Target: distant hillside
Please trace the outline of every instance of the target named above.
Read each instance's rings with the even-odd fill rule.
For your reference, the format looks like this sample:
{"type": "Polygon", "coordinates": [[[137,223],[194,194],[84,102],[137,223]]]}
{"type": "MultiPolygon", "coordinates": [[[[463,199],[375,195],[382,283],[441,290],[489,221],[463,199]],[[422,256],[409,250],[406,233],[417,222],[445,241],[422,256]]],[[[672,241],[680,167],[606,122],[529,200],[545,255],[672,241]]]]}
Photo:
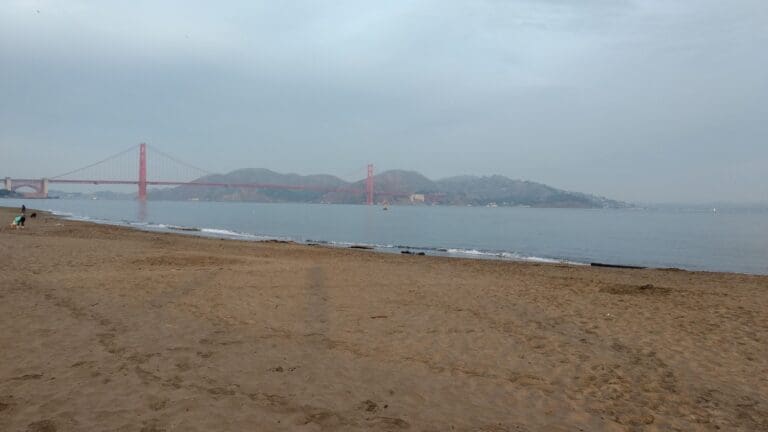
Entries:
{"type": "MultiPolygon", "coordinates": [[[[194,199],[210,201],[244,201],[267,202],[321,202],[323,197],[328,192],[322,192],[307,190],[273,189],[228,188],[216,187],[180,186],[175,188],[159,190],[154,190],[149,193],[149,198],[157,200],[189,200],[194,199]]],[[[312,175],[304,176],[296,174],[283,174],[261,168],[238,169],[225,175],[211,175],[200,178],[194,182],[219,183],[251,183],[298,186],[310,186],[318,188],[334,189],[349,186],[346,181],[330,175],[312,175]]]]}
{"type": "Polygon", "coordinates": [[[498,175],[484,177],[468,176],[449,177],[436,182],[439,189],[446,193],[446,204],[462,204],[485,205],[489,203],[496,203],[500,205],[525,205],[535,207],[557,207],[580,208],[611,207],[626,207],[624,203],[592,195],[561,190],[540,183],[511,179],[498,175]]]}
{"type": "MultiPolygon", "coordinates": [[[[486,176],[457,176],[434,181],[414,171],[392,170],[374,176],[374,188],[377,202],[386,201],[395,204],[411,203],[410,194],[423,194],[431,197],[434,203],[448,205],[467,205],[482,206],[492,204],[503,206],[558,207],[579,208],[627,207],[625,203],[597,196],[561,190],[539,183],[511,179],[500,175],[486,176]]],[[[263,189],[186,186],[151,190],[148,197],[153,200],[190,200],[215,201],[342,203],[360,204],[365,202],[365,179],[350,183],[331,175],[312,175],[284,174],[261,168],[239,169],[224,175],[210,175],[194,181],[231,184],[246,183],[299,186],[306,186],[320,190],[263,189]],[[322,189],[343,189],[339,191],[328,192],[322,189]]]]}
{"type": "MultiPolygon", "coordinates": [[[[397,170],[390,170],[374,176],[374,195],[379,194],[377,198],[377,202],[386,201],[392,203],[402,203],[406,202],[410,203],[409,196],[398,196],[394,197],[388,194],[396,193],[417,194],[431,194],[440,192],[435,182],[418,173],[413,171],[397,170]]],[[[358,194],[346,192],[348,193],[332,193],[324,196],[325,202],[340,203],[359,203],[364,202],[366,196],[358,194]]],[[[364,179],[347,185],[346,187],[355,190],[365,191],[366,180],[364,179]]]]}

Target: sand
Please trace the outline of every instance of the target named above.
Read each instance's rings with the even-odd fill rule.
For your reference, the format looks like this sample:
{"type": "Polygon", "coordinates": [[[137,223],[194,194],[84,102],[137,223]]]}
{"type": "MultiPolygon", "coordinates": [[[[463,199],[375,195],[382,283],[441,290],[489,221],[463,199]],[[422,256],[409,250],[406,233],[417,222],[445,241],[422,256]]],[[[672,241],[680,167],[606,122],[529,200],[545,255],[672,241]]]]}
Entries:
{"type": "Polygon", "coordinates": [[[0,348],[0,431],[260,431],[285,430],[540,431],[705,431],[768,431],[768,277],[672,270],[630,270],[401,255],[290,244],[242,242],[135,231],[124,228],[60,220],[43,213],[24,230],[9,230],[10,210],[0,208],[0,348]]]}

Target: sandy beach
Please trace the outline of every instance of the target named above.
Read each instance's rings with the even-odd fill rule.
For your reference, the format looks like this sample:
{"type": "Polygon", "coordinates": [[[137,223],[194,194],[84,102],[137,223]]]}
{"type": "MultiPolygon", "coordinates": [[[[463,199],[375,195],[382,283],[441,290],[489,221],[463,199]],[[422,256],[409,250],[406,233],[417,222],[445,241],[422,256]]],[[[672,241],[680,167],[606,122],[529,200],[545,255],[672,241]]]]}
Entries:
{"type": "Polygon", "coordinates": [[[270,431],[274,430],[559,431],[768,431],[768,277],[669,270],[629,270],[390,254],[279,243],[257,243],[155,233],[63,220],[41,213],[23,231],[8,228],[13,210],[2,208],[0,214],[0,431],[270,431]]]}

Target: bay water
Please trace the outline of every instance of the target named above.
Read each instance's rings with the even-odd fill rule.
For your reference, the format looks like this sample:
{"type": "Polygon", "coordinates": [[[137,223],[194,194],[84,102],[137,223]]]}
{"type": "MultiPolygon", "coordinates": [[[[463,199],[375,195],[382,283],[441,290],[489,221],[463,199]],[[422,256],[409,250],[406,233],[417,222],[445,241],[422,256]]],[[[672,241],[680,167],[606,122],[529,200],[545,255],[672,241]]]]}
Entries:
{"type": "Polygon", "coordinates": [[[74,219],[129,226],[140,229],[249,240],[277,239],[342,247],[356,245],[368,246],[384,252],[399,252],[406,250],[434,255],[548,262],[590,263],[597,262],[610,264],[758,274],[768,274],[768,209],[683,210],[678,209],[550,209],[507,207],[393,206],[386,210],[379,206],[224,202],[189,202],[85,200],[27,200],[5,199],[0,201],[2,207],[19,207],[23,204],[74,219]]]}

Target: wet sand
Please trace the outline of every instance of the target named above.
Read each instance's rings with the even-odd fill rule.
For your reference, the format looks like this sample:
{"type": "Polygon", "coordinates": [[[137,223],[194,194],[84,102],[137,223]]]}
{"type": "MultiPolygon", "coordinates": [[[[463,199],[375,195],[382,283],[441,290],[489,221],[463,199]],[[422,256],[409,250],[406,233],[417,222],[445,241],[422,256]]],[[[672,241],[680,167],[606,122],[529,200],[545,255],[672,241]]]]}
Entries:
{"type": "Polygon", "coordinates": [[[43,214],[22,230],[9,230],[11,210],[0,208],[0,431],[239,431],[246,430],[585,431],[751,431],[768,430],[768,277],[666,270],[630,270],[383,254],[360,250],[209,239],[60,220],[43,214]]]}

